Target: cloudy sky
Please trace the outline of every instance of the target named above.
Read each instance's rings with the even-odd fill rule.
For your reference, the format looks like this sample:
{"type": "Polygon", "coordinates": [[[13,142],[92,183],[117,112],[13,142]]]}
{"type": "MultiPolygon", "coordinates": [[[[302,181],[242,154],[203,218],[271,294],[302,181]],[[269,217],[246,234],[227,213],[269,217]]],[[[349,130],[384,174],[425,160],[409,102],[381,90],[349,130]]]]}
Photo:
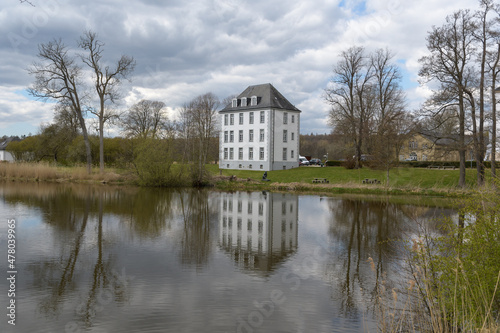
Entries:
{"type": "MultiPolygon", "coordinates": [[[[179,107],[199,95],[211,91],[221,99],[242,92],[248,85],[271,83],[289,100],[301,110],[301,134],[330,132],[326,122],[328,107],[323,101],[322,94],[332,74],[331,70],[340,52],[354,45],[363,46],[369,50],[386,47],[393,51],[401,70],[410,108],[416,109],[430,92],[417,83],[418,59],[426,54],[425,37],[432,26],[443,24],[446,16],[461,8],[477,9],[477,0],[252,0],[140,0],[130,1],[108,0],[31,0],[32,5],[15,0],[2,0],[0,6],[0,136],[36,134],[41,123],[52,122],[52,104],[34,100],[27,95],[26,89],[33,81],[26,69],[35,61],[38,45],[60,37],[69,46],[76,48],[76,42],[85,30],[94,30],[105,44],[105,56],[108,61],[117,61],[122,54],[133,56],[137,63],[131,82],[123,85],[124,97],[119,107],[123,110],[142,99],[162,100],[168,107],[169,115],[174,118],[179,107]]],[[[108,128],[107,135],[115,135],[120,132],[117,128],[108,128]]]]}

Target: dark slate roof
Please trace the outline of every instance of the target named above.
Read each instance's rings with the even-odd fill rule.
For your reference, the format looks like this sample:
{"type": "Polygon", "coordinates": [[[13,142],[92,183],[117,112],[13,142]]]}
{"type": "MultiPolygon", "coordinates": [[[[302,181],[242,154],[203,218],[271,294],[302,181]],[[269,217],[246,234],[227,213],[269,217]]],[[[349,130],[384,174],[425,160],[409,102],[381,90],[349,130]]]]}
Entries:
{"type": "Polygon", "coordinates": [[[237,98],[238,100],[238,107],[232,107],[232,102],[230,103],[223,109],[219,112],[240,111],[250,109],[265,108],[282,109],[294,111],[301,111],[288,101],[274,86],[269,83],[264,84],[256,85],[247,87],[237,98]],[[249,99],[253,96],[257,96],[257,105],[252,106],[249,99]],[[242,97],[248,98],[247,106],[240,106],[242,97]]]}
{"type": "Polygon", "coordinates": [[[18,137],[16,136],[12,136],[10,137],[0,137],[0,150],[6,150],[7,147],[10,142],[15,141],[20,141],[22,140],[18,137]]]}

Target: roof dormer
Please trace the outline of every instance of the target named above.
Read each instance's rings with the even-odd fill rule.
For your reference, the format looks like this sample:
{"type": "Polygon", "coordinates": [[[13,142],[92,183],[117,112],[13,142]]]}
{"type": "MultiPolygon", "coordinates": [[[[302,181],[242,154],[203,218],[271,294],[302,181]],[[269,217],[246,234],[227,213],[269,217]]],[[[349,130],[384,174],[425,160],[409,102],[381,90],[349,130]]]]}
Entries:
{"type": "Polygon", "coordinates": [[[253,106],[257,105],[257,95],[256,97],[255,95],[251,97],[251,106],[253,106]]]}
{"type": "Polygon", "coordinates": [[[237,107],[238,102],[236,98],[233,98],[232,101],[232,105],[233,109],[235,107],[237,107]]]}
{"type": "Polygon", "coordinates": [[[241,100],[241,106],[243,107],[247,106],[247,99],[246,97],[242,97],[241,100]]]}

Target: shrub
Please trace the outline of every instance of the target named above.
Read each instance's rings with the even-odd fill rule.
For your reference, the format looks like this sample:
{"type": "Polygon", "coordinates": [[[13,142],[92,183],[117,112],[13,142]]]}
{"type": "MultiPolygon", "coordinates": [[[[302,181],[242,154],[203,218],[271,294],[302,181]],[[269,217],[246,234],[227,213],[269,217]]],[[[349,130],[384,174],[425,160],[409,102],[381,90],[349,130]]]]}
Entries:
{"type": "Polygon", "coordinates": [[[185,170],[181,167],[173,168],[173,154],[168,140],[154,139],[145,139],[140,141],[134,149],[134,166],[140,181],[141,185],[161,187],[183,186],[187,183],[185,170]]]}

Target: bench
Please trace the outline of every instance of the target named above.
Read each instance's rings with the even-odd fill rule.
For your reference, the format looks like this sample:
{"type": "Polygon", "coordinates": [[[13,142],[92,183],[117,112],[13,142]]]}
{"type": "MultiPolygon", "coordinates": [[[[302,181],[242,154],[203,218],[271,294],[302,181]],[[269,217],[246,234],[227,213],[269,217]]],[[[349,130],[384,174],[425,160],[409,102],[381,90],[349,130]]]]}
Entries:
{"type": "Polygon", "coordinates": [[[363,180],[362,183],[365,184],[381,184],[381,182],[379,180],[375,179],[369,179],[367,178],[363,180]]]}
{"type": "Polygon", "coordinates": [[[311,181],[314,183],[329,183],[329,180],[325,178],[315,178],[311,181]]]}
{"type": "Polygon", "coordinates": [[[441,166],[431,165],[426,168],[431,169],[439,169],[440,167],[441,166]]]}

